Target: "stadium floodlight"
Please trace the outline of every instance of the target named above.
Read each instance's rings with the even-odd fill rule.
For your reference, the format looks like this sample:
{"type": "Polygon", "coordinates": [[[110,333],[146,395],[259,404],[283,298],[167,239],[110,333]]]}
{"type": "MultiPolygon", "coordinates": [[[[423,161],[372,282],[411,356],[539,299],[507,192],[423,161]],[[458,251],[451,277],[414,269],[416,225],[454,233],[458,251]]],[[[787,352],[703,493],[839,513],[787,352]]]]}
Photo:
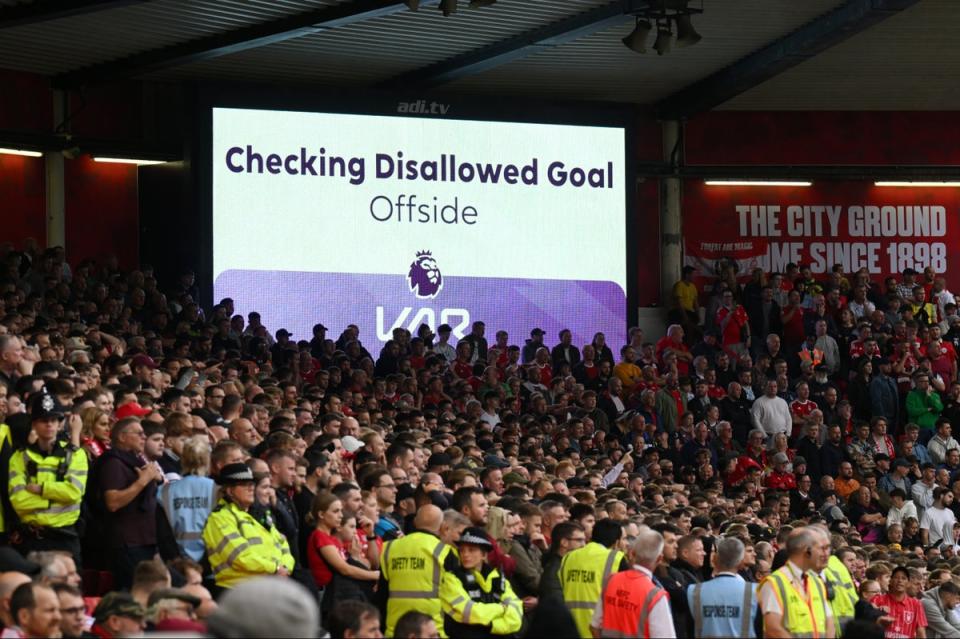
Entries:
{"type": "Polygon", "coordinates": [[[643,20],[637,18],[634,30],[621,40],[624,45],[633,51],[641,54],[646,52],[646,44],[649,34],[652,30],[652,26],[649,21],[643,20]]]}

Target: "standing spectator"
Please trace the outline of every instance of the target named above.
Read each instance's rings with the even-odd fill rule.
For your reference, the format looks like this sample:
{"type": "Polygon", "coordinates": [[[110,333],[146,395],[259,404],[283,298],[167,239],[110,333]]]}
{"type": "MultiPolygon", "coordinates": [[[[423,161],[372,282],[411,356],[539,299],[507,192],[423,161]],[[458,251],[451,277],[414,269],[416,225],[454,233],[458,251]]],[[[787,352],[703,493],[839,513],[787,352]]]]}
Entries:
{"type": "Polygon", "coordinates": [[[759,337],[754,346],[755,352],[762,347],[768,335],[778,335],[783,332],[782,319],[782,312],[780,306],[774,299],[774,292],[772,286],[763,286],[758,300],[748,302],[747,309],[751,330],[751,334],[759,337]]]}
{"type": "Polygon", "coordinates": [[[457,354],[453,346],[448,343],[452,332],[452,327],[448,324],[441,324],[437,329],[438,343],[434,346],[433,351],[439,354],[445,359],[447,363],[452,363],[456,358],[457,354]]]}
{"type": "Polygon", "coordinates": [[[732,291],[725,291],[722,296],[722,303],[715,318],[721,333],[721,343],[724,349],[728,351],[732,357],[738,357],[749,349],[751,342],[750,323],[745,308],[735,301],[732,291]]]}
{"type": "Polygon", "coordinates": [[[899,393],[895,381],[890,375],[892,368],[892,363],[889,358],[875,358],[873,368],[874,376],[869,383],[869,396],[871,409],[873,416],[882,416],[891,424],[897,424],[899,417],[899,393]]]}
{"type": "Polygon", "coordinates": [[[752,408],[752,413],[756,422],[771,439],[777,433],[791,434],[792,419],[788,403],[778,395],[778,383],[774,380],[768,380],[765,387],[765,394],[754,401],[752,408]]]}
{"type": "Polygon", "coordinates": [[[907,587],[910,579],[909,570],[904,566],[896,566],[892,572],[888,593],[878,595],[869,602],[875,607],[883,611],[893,619],[884,632],[886,637],[921,638],[926,636],[925,631],[928,624],[924,608],[920,602],[907,594],[907,587]]]}
{"type": "Polygon", "coordinates": [[[112,447],[99,458],[95,471],[98,492],[108,513],[106,529],[110,536],[108,543],[113,552],[116,583],[121,588],[128,588],[132,582],[134,569],[139,562],[153,558],[157,552],[157,486],[164,482],[163,470],[154,462],[147,462],[143,457],[146,439],[144,429],[138,418],[130,417],[120,420],[114,427],[111,435],[112,447]]]}
{"type": "Polygon", "coordinates": [[[907,394],[906,406],[908,421],[918,424],[921,430],[929,433],[933,432],[936,422],[944,408],[942,400],[940,396],[931,385],[929,375],[921,372],[914,376],[914,382],[915,388],[907,394]]]}
{"type": "Polygon", "coordinates": [[[953,545],[956,541],[954,537],[954,526],[956,518],[951,506],[954,500],[953,492],[946,488],[938,487],[933,490],[934,503],[932,507],[924,510],[920,522],[921,538],[925,547],[934,546],[945,544],[953,545]]]}
{"type": "Polygon", "coordinates": [[[579,349],[572,344],[572,332],[568,329],[562,329],[559,334],[559,343],[551,350],[551,360],[554,372],[559,371],[562,364],[567,364],[571,367],[571,371],[580,362],[581,356],[579,349]]]}
{"type": "Polygon", "coordinates": [[[481,321],[476,321],[472,324],[471,331],[461,342],[470,344],[471,348],[470,364],[474,363],[479,360],[486,362],[487,360],[488,343],[484,336],[485,332],[485,323],[481,321]]]}
{"type": "Polygon", "coordinates": [[[693,266],[683,266],[681,277],[672,287],[672,309],[670,313],[670,321],[681,324],[688,328],[695,327],[700,323],[699,310],[699,292],[696,285],[693,281],[693,277],[696,270],[693,266]]]}

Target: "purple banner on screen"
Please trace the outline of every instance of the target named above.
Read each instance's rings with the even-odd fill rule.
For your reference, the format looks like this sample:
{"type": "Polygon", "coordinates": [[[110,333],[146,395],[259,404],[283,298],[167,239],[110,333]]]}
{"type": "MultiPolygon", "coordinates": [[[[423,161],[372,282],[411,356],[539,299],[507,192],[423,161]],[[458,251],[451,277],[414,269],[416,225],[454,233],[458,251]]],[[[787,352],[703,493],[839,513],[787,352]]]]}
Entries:
{"type": "Polygon", "coordinates": [[[376,355],[395,327],[408,328],[413,334],[423,322],[435,329],[442,323],[450,324],[455,329],[451,342],[469,334],[472,321],[485,321],[487,341],[492,344],[496,330],[507,330],[511,344],[522,345],[533,327],[545,330],[545,344],[557,344],[559,330],[567,328],[573,332],[573,345],[581,346],[590,342],[595,332],[604,332],[609,345],[616,349],[626,340],[626,300],[624,290],[614,282],[564,280],[535,280],[518,278],[442,277],[415,273],[400,275],[238,270],[228,270],[219,275],[214,284],[214,299],[234,298],[236,313],[260,312],[263,324],[273,333],[282,327],[292,331],[294,340],[312,339],[312,326],[319,322],[328,327],[328,338],[335,339],[348,324],[359,325],[361,341],[376,355]]]}

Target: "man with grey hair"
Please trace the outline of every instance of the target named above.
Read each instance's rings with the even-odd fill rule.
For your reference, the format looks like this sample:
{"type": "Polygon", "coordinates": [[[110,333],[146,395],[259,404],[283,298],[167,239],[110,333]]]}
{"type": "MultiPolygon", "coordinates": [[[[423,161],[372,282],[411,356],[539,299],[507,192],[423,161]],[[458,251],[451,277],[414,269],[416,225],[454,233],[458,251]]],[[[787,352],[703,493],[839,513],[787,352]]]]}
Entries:
{"type": "Polygon", "coordinates": [[[787,538],[786,547],[788,558],[786,564],[772,573],[762,584],[759,595],[764,624],[764,636],[770,638],[788,639],[794,636],[834,637],[834,624],[832,612],[824,583],[816,573],[825,567],[829,559],[831,547],[829,538],[819,529],[810,526],[793,529],[787,538]]]}
{"type": "Polygon", "coordinates": [[[734,537],[724,537],[717,544],[711,559],[715,577],[707,582],[688,586],[686,594],[694,625],[692,637],[736,637],[757,638],[755,627],[757,616],[757,584],[745,581],[737,572],[746,551],[742,541],[734,537]]]}
{"type": "Polygon", "coordinates": [[[612,575],[604,588],[602,596],[596,607],[590,625],[595,636],[645,637],[659,637],[674,639],[676,635],[667,591],[653,582],[653,571],[662,558],[664,543],[662,534],[642,525],[628,552],[632,568],[612,575]]]}

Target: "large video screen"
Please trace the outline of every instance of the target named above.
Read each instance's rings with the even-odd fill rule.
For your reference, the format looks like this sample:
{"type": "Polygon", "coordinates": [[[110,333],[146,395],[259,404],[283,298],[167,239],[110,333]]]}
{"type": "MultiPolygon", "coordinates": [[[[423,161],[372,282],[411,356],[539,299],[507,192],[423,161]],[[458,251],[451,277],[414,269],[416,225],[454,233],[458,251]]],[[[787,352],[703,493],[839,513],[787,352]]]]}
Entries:
{"type": "Polygon", "coordinates": [[[468,334],[473,321],[484,321],[491,344],[495,330],[508,330],[511,344],[521,345],[533,327],[544,329],[546,344],[556,343],[559,330],[571,329],[574,345],[589,343],[596,331],[606,332],[608,344],[623,344],[626,326],[625,132],[624,128],[246,109],[214,107],[212,117],[212,214],[214,298],[233,297],[237,312],[259,311],[270,332],[286,327],[296,339],[311,339],[311,326],[323,322],[334,340],[349,323],[360,327],[360,339],[376,355],[395,327],[452,325],[454,341],[468,334]]]}

